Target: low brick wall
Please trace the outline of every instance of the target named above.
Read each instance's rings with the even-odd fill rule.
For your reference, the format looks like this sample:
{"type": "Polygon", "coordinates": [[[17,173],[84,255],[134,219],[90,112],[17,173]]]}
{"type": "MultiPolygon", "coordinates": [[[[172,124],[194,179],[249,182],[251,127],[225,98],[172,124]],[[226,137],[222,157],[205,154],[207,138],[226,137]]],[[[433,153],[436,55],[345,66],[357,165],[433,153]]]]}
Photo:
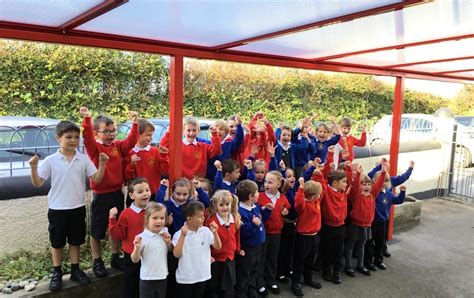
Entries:
{"type": "Polygon", "coordinates": [[[395,205],[394,216],[394,230],[401,230],[405,229],[410,228],[420,223],[421,216],[422,202],[419,200],[417,200],[413,197],[407,196],[406,200],[403,204],[399,205],[395,205]]]}

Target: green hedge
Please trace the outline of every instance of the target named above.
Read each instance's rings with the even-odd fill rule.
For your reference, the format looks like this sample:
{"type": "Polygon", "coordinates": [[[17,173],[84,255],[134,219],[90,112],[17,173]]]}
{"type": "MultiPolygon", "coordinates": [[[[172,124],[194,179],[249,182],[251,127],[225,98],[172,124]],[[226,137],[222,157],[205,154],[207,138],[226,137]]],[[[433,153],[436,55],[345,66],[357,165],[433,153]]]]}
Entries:
{"type": "MultiPolygon", "coordinates": [[[[136,110],[144,117],[167,116],[169,111],[168,90],[168,60],[162,56],[100,49],[0,40],[1,81],[0,86],[0,115],[20,115],[79,120],[78,110],[81,105],[86,105],[95,113],[104,113],[113,117],[119,122],[126,120],[128,110],[136,110]]],[[[327,119],[330,115],[348,116],[354,119],[373,119],[392,112],[393,88],[371,76],[346,74],[334,75],[320,72],[234,63],[186,59],[184,113],[203,117],[222,118],[235,113],[243,114],[245,120],[258,110],[264,111],[271,120],[293,123],[304,116],[317,112],[321,119],[327,119]]],[[[441,106],[446,105],[445,98],[408,90],[405,94],[404,112],[432,113],[441,106]]]]}

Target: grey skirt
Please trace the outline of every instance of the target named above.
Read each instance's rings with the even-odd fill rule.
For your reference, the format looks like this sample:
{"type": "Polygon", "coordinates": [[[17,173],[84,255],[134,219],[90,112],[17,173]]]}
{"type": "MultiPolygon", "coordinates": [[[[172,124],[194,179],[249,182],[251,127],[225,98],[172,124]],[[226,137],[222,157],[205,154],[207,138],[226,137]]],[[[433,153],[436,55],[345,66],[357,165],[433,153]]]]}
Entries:
{"type": "Polygon", "coordinates": [[[348,223],[346,226],[346,239],[356,241],[356,240],[365,242],[366,241],[371,238],[371,227],[363,227],[352,223],[348,223]]]}

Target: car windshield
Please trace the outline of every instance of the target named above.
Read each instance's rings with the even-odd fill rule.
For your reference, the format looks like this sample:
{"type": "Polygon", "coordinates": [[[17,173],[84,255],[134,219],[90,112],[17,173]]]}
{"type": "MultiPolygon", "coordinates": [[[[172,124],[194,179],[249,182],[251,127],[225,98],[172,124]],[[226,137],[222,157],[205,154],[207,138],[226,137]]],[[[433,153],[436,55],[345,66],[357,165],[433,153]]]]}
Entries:
{"type": "Polygon", "coordinates": [[[55,125],[41,127],[37,126],[11,127],[7,126],[0,126],[0,176],[11,176],[14,170],[18,170],[28,168],[28,161],[33,155],[37,154],[41,160],[58,150],[59,146],[55,138],[55,125]]]}
{"type": "Polygon", "coordinates": [[[455,121],[459,124],[461,124],[468,127],[473,128],[474,128],[474,117],[467,116],[464,116],[460,117],[455,117],[455,121]]]}

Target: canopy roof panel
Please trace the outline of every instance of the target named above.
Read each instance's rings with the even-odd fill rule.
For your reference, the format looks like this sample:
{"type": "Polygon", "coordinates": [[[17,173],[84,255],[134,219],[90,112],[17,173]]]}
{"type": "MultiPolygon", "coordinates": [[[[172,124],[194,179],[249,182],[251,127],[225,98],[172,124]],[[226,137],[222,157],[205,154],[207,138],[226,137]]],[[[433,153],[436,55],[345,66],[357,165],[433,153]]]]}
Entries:
{"type": "Polygon", "coordinates": [[[473,83],[474,29],[474,1],[456,0],[425,1],[421,0],[269,0],[265,1],[255,0],[238,1],[234,0],[129,0],[0,0],[0,37],[101,47],[212,59],[314,69],[473,83]]]}

